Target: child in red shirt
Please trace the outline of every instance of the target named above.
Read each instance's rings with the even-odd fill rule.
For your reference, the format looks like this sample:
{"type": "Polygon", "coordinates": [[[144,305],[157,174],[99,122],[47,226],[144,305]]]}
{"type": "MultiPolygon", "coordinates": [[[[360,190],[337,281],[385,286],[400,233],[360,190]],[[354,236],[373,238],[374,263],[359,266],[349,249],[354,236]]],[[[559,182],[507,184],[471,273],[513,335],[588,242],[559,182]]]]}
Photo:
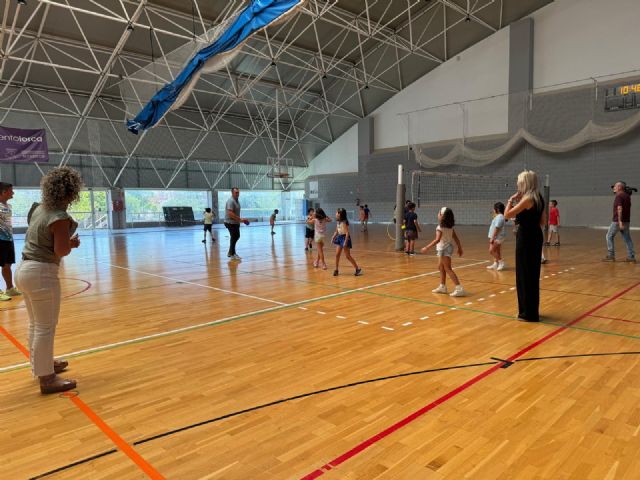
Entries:
{"type": "Polygon", "coordinates": [[[556,246],[560,246],[559,224],[559,220],[560,216],[559,211],[557,207],[558,203],[555,199],[550,201],[549,222],[549,227],[548,236],[546,245],[550,247],[553,236],[553,234],[557,234],[557,241],[552,245],[556,246]]]}

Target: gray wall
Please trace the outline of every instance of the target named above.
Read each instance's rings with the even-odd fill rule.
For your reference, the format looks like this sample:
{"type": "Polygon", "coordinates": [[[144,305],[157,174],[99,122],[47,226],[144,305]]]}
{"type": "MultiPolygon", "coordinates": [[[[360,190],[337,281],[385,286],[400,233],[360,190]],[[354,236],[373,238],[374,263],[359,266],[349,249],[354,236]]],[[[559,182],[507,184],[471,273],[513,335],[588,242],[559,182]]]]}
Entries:
{"type": "MultiPolygon", "coordinates": [[[[640,187],[640,138],[633,132],[613,140],[587,146],[566,154],[550,154],[525,145],[506,158],[486,167],[476,168],[451,167],[432,171],[502,177],[515,179],[518,173],[526,168],[536,171],[542,179],[549,174],[551,187],[551,197],[558,200],[562,224],[568,226],[605,226],[610,224],[613,198],[610,187],[616,180],[625,180],[631,186],[640,187]]],[[[386,222],[392,219],[396,188],[398,163],[405,165],[405,182],[407,186],[407,198],[411,196],[410,187],[412,170],[421,170],[412,155],[400,151],[359,156],[359,170],[357,174],[317,177],[319,184],[319,205],[332,210],[338,206],[353,210],[357,198],[371,207],[373,222],[386,222]]],[[[484,209],[489,211],[494,201],[507,201],[498,195],[494,199],[460,198],[464,200],[485,202],[484,209]]],[[[640,203],[632,208],[632,224],[640,227],[640,203]]],[[[431,219],[436,213],[419,209],[420,218],[431,219]]],[[[632,197],[632,203],[640,202],[639,194],[632,197]]]]}
{"type": "MultiPolygon", "coordinates": [[[[551,197],[558,200],[562,224],[569,226],[605,226],[610,224],[613,198],[610,185],[618,180],[624,180],[631,186],[640,187],[640,140],[636,131],[615,139],[585,146],[569,153],[557,154],[544,152],[524,144],[503,158],[485,167],[464,167],[453,165],[428,171],[456,174],[466,174],[513,179],[525,168],[536,171],[542,180],[548,175],[550,179],[551,197]]],[[[605,89],[614,84],[587,85],[545,92],[532,93],[533,63],[533,20],[526,19],[512,24],[510,38],[510,67],[509,132],[523,127],[544,141],[552,142],[566,139],[579,132],[590,120],[601,125],[614,123],[636,114],[639,110],[604,112],[605,89]]],[[[373,144],[372,119],[365,119],[358,124],[359,170],[357,174],[319,177],[319,203],[323,206],[353,208],[358,198],[371,207],[374,222],[387,222],[392,218],[396,189],[398,164],[404,164],[407,198],[411,197],[411,171],[423,170],[408,147],[391,152],[372,152],[369,146],[373,144]]],[[[487,184],[487,193],[479,196],[477,188],[459,188],[440,199],[431,199],[417,211],[423,222],[435,221],[435,213],[443,201],[462,210],[477,210],[477,215],[457,215],[460,223],[488,223],[490,210],[494,202],[507,200],[509,193],[515,187],[496,188],[495,182],[477,179],[487,184]]],[[[503,144],[510,136],[506,134],[489,137],[464,139],[468,145],[484,150],[503,144]]],[[[430,157],[438,158],[445,155],[455,143],[446,141],[422,146],[430,157]]],[[[632,209],[632,223],[640,227],[640,206],[632,209]]],[[[448,183],[443,180],[441,189],[448,183]]]]}

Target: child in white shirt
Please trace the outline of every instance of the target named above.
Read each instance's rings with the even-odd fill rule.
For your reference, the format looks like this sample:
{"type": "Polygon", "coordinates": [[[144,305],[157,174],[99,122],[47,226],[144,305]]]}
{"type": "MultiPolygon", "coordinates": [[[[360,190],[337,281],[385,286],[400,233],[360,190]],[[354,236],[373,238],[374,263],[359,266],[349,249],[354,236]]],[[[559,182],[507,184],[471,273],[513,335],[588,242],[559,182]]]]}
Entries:
{"type": "Polygon", "coordinates": [[[455,286],[454,291],[449,295],[453,297],[460,297],[466,294],[457,276],[453,270],[451,260],[454,248],[452,243],[455,242],[459,256],[463,255],[462,245],[453,227],[455,223],[453,212],[450,208],[442,207],[438,214],[439,225],[436,229],[436,237],[431,243],[421,249],[421,253],[426,253],[432,246],[436,245],[436,253],[439,258],[439,267],[441,283],[436,289],[432,290],[433,293],[440,293],[444,294],[448,293],[446,285],[446,278],[448,273],[455,286]]]}

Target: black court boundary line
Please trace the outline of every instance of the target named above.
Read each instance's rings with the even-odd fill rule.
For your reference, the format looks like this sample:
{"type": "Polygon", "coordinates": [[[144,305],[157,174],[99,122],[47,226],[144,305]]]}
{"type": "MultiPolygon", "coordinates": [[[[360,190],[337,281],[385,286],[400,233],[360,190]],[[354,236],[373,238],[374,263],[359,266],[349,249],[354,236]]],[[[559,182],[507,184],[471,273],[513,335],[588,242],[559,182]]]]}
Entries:
{"type": "MultiPolygon", "coordinates": [[[[136,441],[131,444],[137,446],[162,438],[238,416],[270,407],[317,395],[382,381],[445,371],[484,366],[495,365],[502,362],[496,361],[437,368],[404,373],[360,381],[310,392],[270,402],[209,419],[194,423],[136,441]]],[[[633,351],[629,352],[614,352],[560,355],[517,359],[514,363],[573,358],[583,358],[625,355],[640,355],[640,351],[633,351]]],[[[111,449],[40,474],[29,478],[29,480],[37,480],[110,455],[118,452],[118,449],[111,449]]]]}

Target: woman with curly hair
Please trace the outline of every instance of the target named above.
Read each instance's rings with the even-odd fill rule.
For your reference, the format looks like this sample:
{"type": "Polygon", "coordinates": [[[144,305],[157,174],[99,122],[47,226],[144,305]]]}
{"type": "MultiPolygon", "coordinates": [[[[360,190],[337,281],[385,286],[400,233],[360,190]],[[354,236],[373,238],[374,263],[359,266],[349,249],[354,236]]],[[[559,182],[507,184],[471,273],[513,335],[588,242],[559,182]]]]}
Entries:
{"type": "Polygon", "coordinates": [[[34,203],[28,215],[28,223],[21,263],[16,271],[16,283],[23,293],[29,317],[29,339],[30,359],[33,375],[39,378],[41,393],[46,394],[66,391],[76,387],[76,380],[62,379],[56,375],[67,368],[69,362],[54,359],[53,351],[55,331],[59,316],[61,291],[58,273],[60,260],[81,244],[76,232],[77,224],[67,212],[68,205],[78,200],[82,185],[82,181],[78,172],[68,167],[59,167],[51,170],[41,180],[42,204],[34,203]]]}

